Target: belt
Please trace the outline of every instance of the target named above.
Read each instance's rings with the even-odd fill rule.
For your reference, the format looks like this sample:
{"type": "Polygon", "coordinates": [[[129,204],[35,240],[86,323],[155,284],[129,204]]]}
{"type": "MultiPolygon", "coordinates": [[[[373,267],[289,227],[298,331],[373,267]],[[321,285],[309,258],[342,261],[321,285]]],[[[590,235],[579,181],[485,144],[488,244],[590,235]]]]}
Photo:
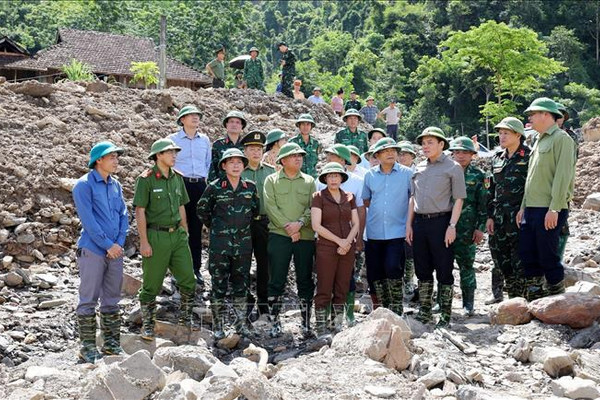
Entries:
{"type": "Polygon", "coordinates": [[[260,215],[256,216],[252,219],[258,221],[262,220],[266,220],[268,218],[267,215],[260,215]]]}
{"type": "Polygon", "coordinates": [[[178,226],[163,226],[151,224],[151,225],[148,226],[148,229],[159,231],[167,232],[171,233],[176,231],[178,228],[178,226]]]}
{"type": "Polygon", "coordinates": [[[188,183],[199,183],[204,182],[205,178],[195,178],[183,177],[183,180],[188,183]]]}
{"type": "Polygon", "coordinates": [[[416,214],[416,218],[423,219],[431,219],[446,216],[452,215],[450,211],[447,212],[434,213],[426,214],[416,214]]]}

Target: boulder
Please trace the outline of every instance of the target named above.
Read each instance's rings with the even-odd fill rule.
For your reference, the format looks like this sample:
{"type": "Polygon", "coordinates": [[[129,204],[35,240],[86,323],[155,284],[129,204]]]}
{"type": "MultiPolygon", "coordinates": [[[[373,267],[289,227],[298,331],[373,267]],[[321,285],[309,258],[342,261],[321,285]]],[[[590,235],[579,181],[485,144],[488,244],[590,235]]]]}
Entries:
{"type": "Polygon", "coordinates": [[[600,193],[593,193],[589,195],[588,195],[585,200],[582,206],[583,209],[588,209],[596,211],[600,211],[600,193]]]}
{"type": "Polygon", "coordinates": [[[527,302],[524,298],[516,297],[502,302],[490,311],[490,323],[500,325],[504,324],[513,325],[517,325],[529,323],[533,317],[531,313],[529,312],[527,302]]]}
{"type": "Polygon", "coordinates": [[[568,344],[573,348],[589,348],[600,341],[600,327],[596,321],[590,327],[579,330],[569,341],[568,344]]]}
{"type": "Polygon", "coordinates": [[[178,345],[189,345],[202,346],[211,345],[213,341],[212,334],[211,332],[203,328],[198,330],[190,328],[180,325],[162,321],[156,321],[155,330],[156,335],[163,338],[171,341],[178,345]]]}
{"type": "Polygon", "coordinates": [[[13,400],[44,400],[46,397],[44,392],[30,388],[24,388],[18,387],[11,393],[8,399],[13,400]]]}
{"type": "Polygon", "coordinates": [[[582,281],[578,281],[572,286],[567,287],[566,290],[567,293],[587,293],[595,295],[600,295],[600,285],[596,284],[597,283],[582,281]]]}
{"type": "Polygon", "coordinates": [[[529,303],[529,311],[538,319],[545,323],[552,324],[563,324],[568,325],[572,328],[584,328],[592,325],[594,321],[600,317],[600,297],[587,293],[565,293],[539,299],[529,303]]]}
{"type": "Polygon", "coordinates": [[[432,368],[428,373],[421,377],[417,379],[417,383],[420,383],[424,385],[429,389],[440,384],[444,382],[446,378],[446,374],[442,369],[436,368],[432,368]]]}
{"type": "Polygon", "coordinates": [[[28,95],[34,97],[46,97],[53,93],[55,89],[54,85],[43,83],[33,80],[28,80],[21,83],[11,84],[7,85],[10,90],[17,94],[28,95]]]}
{"type": "Polygon", "coordinates": [[[219,377],[227,377],[235,379],[239,377],[239,376],[232,367],[226,365],[220,361],[218,361],[206,372],[205,378],[214,376],[219,377]]]}
{"type": "Polygon", "coordinates": [[[573,374],[574,362],[567,352],[563,350],[554,348],[547,351],[543,363],[543,368],[545,372],[549,375],[554,378],[566,375],[573,374]]]}
{"type": "Polygon", "coordinates": [[[233,378],[221,376],[222,377],[215,376],[206,378],[200,383],[202,384],[206,382],[207,387],[201,398],[201,399],[220,400],[235,400],[239,398],[241,393],[239,388],[233,378]]]}
{"type": "Polygon", "coordinates": [[[121,290],[122,293],[129,296],[133,296],[137,294],[142,285],[142,281],[126,273],[123,273],[123,280],[121,290]]]}
{"type": "Polygon", "coordinates": [[[526,338],[519,338],[514,346],[511,346],[509,354],[517,361],[526,362],[528,361],[531,351],[531,345],[526,338]]]}
{"type": "Polygon", "coordinates": [[[584,125],[582,129],[583,133],[583,140],[586,142],[600,141],[600,117],[596,117],[591,119],[584,125]]]}
{"type": "Polygon", "coordinates": [[[32,366],[27,368],[25,375],[25,379],[31,382],[35,382],[39,379],[44,379],[60,376],[65,374],[56,368],[39,366],[32,366]]]}
{"type": "Polygon", "coordinates": [[[575,361],[575,376],[584,379],[588,379],[600,384],[600,354],[596,351],[593,352],[576,350],[570,355],[575,361]]]}
{"type": "Polygon", "coordinates": [[[164,347],[168,347],[175,346],[173,342],[159,338],[156,338],[154,341],[150,342],[143,340],[139,335],[133,334],[121,333],[121,345],[124,351],[128,354],[132,354],[140,350],[145,350],[149,352],[152,358],[157,349],[164,347]]]}
{"type": "Polygon", "coordinates": [[[388,347],[388,351],[384,358],[383,362],[388,368],[392,368],[401,371],[406,369],[411,363],[412,354],[407,347],[405,341],[405,332],[399,326],[393,326],[388,347]]]}
{"type": "Polygon", "coordinates": [[[4,281],[7,286],[11,287],[15,287],[19,286],[23,284],[23,277],[15,272],[11,271],[4,276],[4,281]]]}
{"type": "Polygon", "coordinates": [[[255,373],[250,373],[239,378],[236,382],[242,395],[248,400],[282,400],[283,398],[281,392],[272,385],[263,374],[257,372],[255,373]]]}
{"type": "Polygon", "coordinates": [[[550,383],[551,388],[554,395],[560,397],[566,397],[572,399],[577,399],[581,398],[586,399],[594,399],[600,397],[600,393],[594,381],[586,379],[582,379],[577,377],[564,376],[556,380],[555,380],[550,383]]]}
{"type": "Polygon", "coordinates": [[[98,80],[87,84],[86,86],[86,90],[87,92],[100,93],[107,92],[109,88],[108,84],[103,81],[98,80]]]}
{"type": "Polygon", "coordinates": [[[216,359],[206,347],[200,346],[183,345],[176,347],[164,347],[156,350],[154,357],[154,363],[159,367],[169,367],[187,373],[193,379],[198,380],[202,380],[211,367],[219,361],[216,359]]]}

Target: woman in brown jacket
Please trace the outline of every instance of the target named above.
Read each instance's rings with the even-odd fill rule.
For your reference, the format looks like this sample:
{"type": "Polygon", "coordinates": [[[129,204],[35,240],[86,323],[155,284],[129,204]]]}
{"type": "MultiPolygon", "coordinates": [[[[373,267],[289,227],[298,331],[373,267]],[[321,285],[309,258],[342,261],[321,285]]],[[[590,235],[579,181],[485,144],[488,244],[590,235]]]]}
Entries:
{"type": "Polygon", "coordinates": [[[328,187],[314,194],[311,209],[312,228],[318,235],[316,246],[317,291],[314,298],[317,335],[326,334],[327,316],[327,308],[332,302],[335,315],[335,324],[336,330],[340,330],[344,315],[344,307],[355,260],[355,241],[359,228],[359,221],[354,194],[345,192],[339,186],[348,179],[348,175],[340,164],[333,162],[326,164],[318,179],[328,187]]]}

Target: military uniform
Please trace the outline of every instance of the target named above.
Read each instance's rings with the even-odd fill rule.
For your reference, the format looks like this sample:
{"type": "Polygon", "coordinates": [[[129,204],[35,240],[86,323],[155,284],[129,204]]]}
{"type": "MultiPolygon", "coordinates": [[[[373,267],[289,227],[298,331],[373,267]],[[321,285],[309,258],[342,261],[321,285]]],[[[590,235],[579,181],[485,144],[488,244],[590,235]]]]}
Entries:
{"type": "MultiPolygon", "coordinates": [[[[487,211],[488,218],[494,219],[494,234],[489,236],[490,251],[494,262],[494,268],[492,272],[492,280],[501,281],[505,279],[506,287],[509,297],[523,296],[524,275],[518,250],[518,228],[515,223],[517,214],[519,210],[523,196],[530,154],[530,149],[522,143],[509,159],[507,150],[502,150],[496,153],[492,160],[492,175],[487,211]],[[499,270],[496,274],[494,270],[499,270]]],[[[501,293],[493,293],[494,297],[502,298],[502,284],[497,290],[501,293]]]]}
{"type": "Polygon", "coordinates": [[[475,230],[485,232],[487,200],[487,195],[489,184],[489,179],[483,171],[471,163],[464,171],[464,175],[466,188],[467,197],[464,201],[460,217],[457,223],[456,239],[453,244],[454,248],[454,255],[460,271],[460,284],[463,297],[463,305],[470,312],[472,312],[474,301],[474,292],[476,288],[476,278],[473,266],[475,258],[476,249],[476,245],[473,241],[473,234],[475,230]]]}
{"type": "Polygon", "coordinates": [[[303,164],[301,170],[304,173],[313,177],[313,178],[317,178],[318,174],[316,166],[318,162],[318,154],[322,152],[322,147],[317,139],[309,135],[309,140],[307,144],[303,139],[301,133],[288,140],[292,143],[296,143],[307,153],[304,157],[303,164]]]}
{"type": "Polygon", "coordinates": [[[336,132],[334,143],[340,143],[346,145],[353,145],[357,147],[361,153],[368,152],[368,144],[367,133],[357,128],[357,132],[352,133],[348,127],[336,132]]]}
{"type": "Polygon", "coordinates": [[[353,109],[360,110],[362,107],[362,105],[360,101],[358,100],[348,100],[345,105],[344,109],[347,111],[351,109],[353,109]]]}
{"type": "Polygon", "coordinates": [[[264,75],[262,63],[260,59],[256,58],[255,59],[249,58],[244,63],[244,72],[243,72],[248,89],[253,89],[264,90],[264,75]]]}
{"type": "Polygon", "coordinates": [[[285,65],[283,65],[281,73],[282,73],[281,81],[282,83],[282,93],[288,97],[294,98],[292,86],[295,78],[296,72],[295,64],[296,58],[294,54],[289,50],[283,54],[281,59],[285,61],[285,65]]]}
{"type": "Polygon", "coordinates": [[[208,181],[211,182],[222,177],[224,173],[219,167],[219,161],[226,150],[233,148],[237,148],[243,151],[243,146],[240,139],[234,143],[227,135],[225,138],[217,139],[212,145],[212,153],[210,171],[209,170],[208,181]]]}

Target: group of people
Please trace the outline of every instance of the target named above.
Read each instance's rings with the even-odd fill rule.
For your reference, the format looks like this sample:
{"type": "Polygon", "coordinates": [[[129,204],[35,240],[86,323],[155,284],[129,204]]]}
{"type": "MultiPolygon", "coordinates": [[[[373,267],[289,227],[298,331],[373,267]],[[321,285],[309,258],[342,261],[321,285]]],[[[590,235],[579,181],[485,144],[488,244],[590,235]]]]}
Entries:
{"type": "MultiPolygon", "coordinates": [[[[474,311],[475,274],[473,269],[476,247],[488,232],[496,270],[502,271],[509,297],[523,296],[530,300],[564,291],[564,274],[559,252],[559,235],[566,221],[573,185],[576,152],[574,140],[557,125],[565,118],[558,103],[540,97],[525,110],[537,135],[531,151],[526,145],[523,122],[509,116],[497,125],[501,149],[494,158],[491,176],[475,166],[476,143],[464,136],[450,141],[439,127],[428,127],[416,138],[425,160],[415,164],[417,153],[411,142],[397,141],[382,129],[360,130],[361,112],[350,107],[342,117],[347,126],[335,134],[334,144],[326,149],[310,134],[316,123],[310,114],[301,114],[296,121],[297,134],[290,138],[281,130],[243,132],[248,122],[242,112],[232,110],[223,119],[224,136],[213,143],[198,129],[203,113],[193,105],[182,107],[176,120],[181,130],[152,144],[148,158],[155,163],[137,178],[133,202],[140,241],[143,279],[139,295],[142,314],[141,338],[153,341],[157,297],[168,269],[172,273],[180,292],[179,324],[191,327],[196,287],[204,285],[201,273],[202,225],[210,229],[207,267],[211,277],[210,303],[214,337],[220,340],[229,330],[252,337],[251,315],[268,314],[273,338],[281,333],[280,315],[292,257],[304,335],[310,336],[313,306],[317,335],[340,330],[344,322],[353,325],[355,275],[365,262],[370,293],[374,307],[381,305],[402,316],[404,296],[413,292],[413,273],[418,277],[419,311],[415,318],[424,323],[433,322],[434,271],[437,279],[438,327],[449,327],[454,293],[454,260],[459,266],[463,307],[470,316],[474,311]],[[250,274],[252,254],[257,264],[254,294],[250,274]],[[319,172],[316,165],[323,151],[327,162],[319,172]]],[[[90,150],[89,172],[75,184],[73,195],[83,228],[78,245],[77,260],[81,274],[80,301],[77,310],[81,343],[80,358],[91,363],[104,354],[118,354],[120,319],[118,305],[123,265],[123,248],[128,229],[128,217],[120,183],[113,177],[123,150],[110,142],[100,142],[90,150]],[[95,308],[99,300],[104,346],[98,351],[95,344],[96,325],[95,308]]]]}

